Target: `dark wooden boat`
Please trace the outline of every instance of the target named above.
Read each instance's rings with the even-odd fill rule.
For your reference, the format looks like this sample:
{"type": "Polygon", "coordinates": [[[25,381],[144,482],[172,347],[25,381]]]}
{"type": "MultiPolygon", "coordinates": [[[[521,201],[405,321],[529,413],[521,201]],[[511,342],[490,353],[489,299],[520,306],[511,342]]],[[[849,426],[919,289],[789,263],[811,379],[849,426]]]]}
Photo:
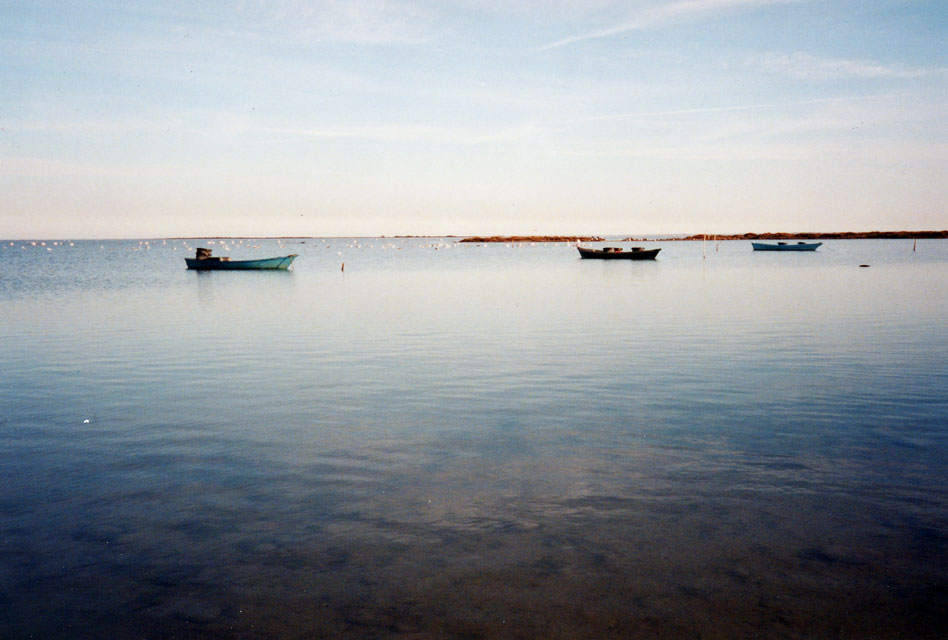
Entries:
{"type": "Polygon", "coordinates": [[[794,244],[789,244],[786,242],[779,242],[775,244],[752,242],[753,251],[814,251],[822,244],[821,242],[809,243],[800,241],[794,244]]]}
{"type": "Polygon", "coordinates": [[[578,251],[583,259],[613,259],[636,260],[654,260],[661,249],[660,248],[647,250],[640,247],[633,247],[627,250],[617,247],[606,247],[599,249],[577,246],[578,251]]]}
{"type": "Polygon", "coordinates": [[[192,270],[287,270],[298,254],[293,254],[279,257],[249,260],[241,260],[233,261],[226,257],[212,257],[210,249],[197,248],[195,258],[185,258],[187,269],[192,270]]]}

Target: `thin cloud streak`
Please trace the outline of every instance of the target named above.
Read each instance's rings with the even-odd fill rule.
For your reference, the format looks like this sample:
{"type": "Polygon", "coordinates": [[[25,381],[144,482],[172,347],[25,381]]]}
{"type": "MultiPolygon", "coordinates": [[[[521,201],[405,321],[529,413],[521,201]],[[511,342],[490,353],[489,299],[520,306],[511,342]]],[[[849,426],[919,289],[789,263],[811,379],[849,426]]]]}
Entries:
{"type": "Polygon", "coordinates": [[[463,131],[441,126],[401,124],[370,124],[318,129],[294,128],[267,128],[260,131],[269,135],[319,139],[345,139],[386,142],[429,142],[473,145],[515,142],[540,135],[541,129],[533,123],[526,123],[521,125],[495,129],[485,132],[463,131]]]}
{"type": "Polygon", "coordinates": [[[779,73],[806,80],[830,80],[846,78],[861,78],[865,79],[882,78],[911,79],[946,72],[944,68],[930,69],[897,67],[873,61],[822,58],[802,52],[789,54],[772,54],[752,59],[750,64],[768,72],[779,73]]]}
{"type": "Polygon", "coordinates": [[[24,177],[36,177],[49,178],[57,176],[112,176],[135,176],[141,173],[140,169],[117,164],[107,165],[91,163],[69,162],[54,158],[30,156],[2,157],[0,164],[0,176],[5,177],[15,176],[24,177]]]}
{"type": "Polygon", "coordinates": [[[355,122],[348,124],[335,124],[322,127],[288,126],[282,127],[265,124],[245,115],[231,115],[205,110],[193,110],[172,120],[151,120],[143,118],[129,118],[108,120],[87,118],[70,120],[60,118],[6,123],[7,130],[22,133],[59,134],[82,134],[95,136],[150,135],[184,135],[196,138],[224,138],[236,136],[274,136],[316,139],[344,139],[374,142],[437,142],[475,145],[512,142],[538,137],[545,129],[533,121],[477,128],[454,126],[447,124],[416,124],[408,122],[355,122]]]}
{"type": "Polygon", "coordinates": [[[579,42],[606,38],[625,33],[659,27],[665,24],[695,16],[742,7],[793,3],[799,0],[680,0],[677,1],[643,9],[622,24],[606,29],[570,36],[543,46],[539,50],[551,50],[579,42]]]}
{"type": "MultiPolygon", "coordinates": [[[[789,140],[764,144],[752,142],[721,145],[710,140],[678,145],[641,145],[622,142],[610,145],[589,145],[582,147],[559,149],[558,153],[563,156],[590,159],[623,159],[656,160],[672,162],[701,161],[752,161],[761,160],[814,162],[820,159],[846,162],[850,166],[854,163],[868,162],[878,163],[881,143],[863,140],[829,139],[818,142],[796,142],[789,140]]],[[[937,141],[911,144],[886,140],[883,145],[887,156],[917,166],[926,164],[938,168],[940,162],[948,153],[948,143],[937,141]]]]}
{"type": "Polygon", "coordinates": [[[591,116],[580,121],[584,122],[670,116],[712,113],[721,113],[773,109],[819,104],[867,101],[888,97],[888,94],[876,94],[874,95],[838,97],[812,99],[778,103],[766,103],[743,105],[733,105],[717,107],[704,107],[647,111],[591,116]]]}

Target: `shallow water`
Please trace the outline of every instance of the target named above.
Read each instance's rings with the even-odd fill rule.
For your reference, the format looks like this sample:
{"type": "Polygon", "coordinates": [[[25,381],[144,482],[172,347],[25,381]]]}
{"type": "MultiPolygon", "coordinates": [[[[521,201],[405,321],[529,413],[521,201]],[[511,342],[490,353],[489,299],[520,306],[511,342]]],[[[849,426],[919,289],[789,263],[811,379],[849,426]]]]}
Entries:
{"type": "Polygon", "coordinates": [[[415,238],[203,241],[233,259],[300,253],[290,273],[188,272],[183,263],[199,241],[2,242],[0,269],[0,637],[290,638],[331,637],[941,637],[948,615],[948,242],[829,241],[815,254],[754,253],[747,242],[663,242],[656,263],[581,261],[570,244],[479,245],[415,238]]]}

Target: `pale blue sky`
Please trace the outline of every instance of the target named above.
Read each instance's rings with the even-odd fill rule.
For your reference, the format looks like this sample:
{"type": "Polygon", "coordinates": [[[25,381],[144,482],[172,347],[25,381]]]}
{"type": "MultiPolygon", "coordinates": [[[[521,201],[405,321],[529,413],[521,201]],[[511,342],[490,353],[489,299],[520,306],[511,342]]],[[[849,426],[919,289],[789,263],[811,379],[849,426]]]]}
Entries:
{"type": "Polygon", "coordinates": [[[113,1],[0,0],[0,238],[148,237],[194,235],[333,235],[578,233],[631,234],[948,228],[948,3],[944,0],[700,0],[632,1],[369,0],[113,1]]]}

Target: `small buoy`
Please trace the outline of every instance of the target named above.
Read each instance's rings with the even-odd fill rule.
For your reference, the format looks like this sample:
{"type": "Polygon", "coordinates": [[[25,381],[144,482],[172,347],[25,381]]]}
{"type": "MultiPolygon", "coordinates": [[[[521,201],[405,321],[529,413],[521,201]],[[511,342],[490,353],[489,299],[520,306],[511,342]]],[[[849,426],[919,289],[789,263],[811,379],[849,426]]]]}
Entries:
{"type": "Polygon", "coordinates": [[[86,419],[82,422],[85,424],[91,423],[90,422],[90,420],[88,419],[86,419]]]}
{"type": "Polygon", "coordinates": [[[858,266],[862,268],[867,268],[871,266],[867,264],[862,264],[858,266]]]}

